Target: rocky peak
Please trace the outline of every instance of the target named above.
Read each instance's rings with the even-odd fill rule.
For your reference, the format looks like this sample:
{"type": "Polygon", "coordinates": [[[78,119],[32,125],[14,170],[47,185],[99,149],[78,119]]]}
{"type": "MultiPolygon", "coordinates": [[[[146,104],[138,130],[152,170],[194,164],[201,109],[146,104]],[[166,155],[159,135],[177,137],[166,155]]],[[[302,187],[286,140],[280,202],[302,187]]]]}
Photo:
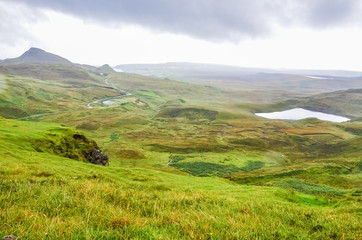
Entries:
{"type": "Polygon", "coordinates": [[[68,64],[72,64],[70,61],[62,57],[45,51],[41,49],[32,47],[27,51],[20,56],[16,58],[8,59],[5,60],[5,63],[13,63],[17,64],[22,63],[51,63],[68,64]]]}

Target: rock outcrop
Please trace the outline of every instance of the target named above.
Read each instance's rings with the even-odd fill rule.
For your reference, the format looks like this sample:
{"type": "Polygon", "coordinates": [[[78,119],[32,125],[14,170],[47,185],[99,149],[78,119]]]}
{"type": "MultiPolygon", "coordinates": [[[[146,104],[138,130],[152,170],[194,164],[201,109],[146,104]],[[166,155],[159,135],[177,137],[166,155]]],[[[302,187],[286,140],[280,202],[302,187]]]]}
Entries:
{"type": "Polygon", "coordinates": [[[107,166],[110,164],[108,163],[109,159],[108,156],[103,153],[99,148],[94,140],[88,138],[80,132],[75,132],[71,129],[63,129],[62,133],[49,133],[47,138],[35,139],[32,142],[32,147],[38,152],[45,152],[56,155],[80,161],[88,162],[99,165],[107,166]]]}
{"type": "Polygon", "coordinates": [[[99,165],[108,166],[109,164],[109,160],[107,155],[106,155],[98,149],[93,149],[93,151],[87,152],[84,155],[88,162],[99,165]]]}

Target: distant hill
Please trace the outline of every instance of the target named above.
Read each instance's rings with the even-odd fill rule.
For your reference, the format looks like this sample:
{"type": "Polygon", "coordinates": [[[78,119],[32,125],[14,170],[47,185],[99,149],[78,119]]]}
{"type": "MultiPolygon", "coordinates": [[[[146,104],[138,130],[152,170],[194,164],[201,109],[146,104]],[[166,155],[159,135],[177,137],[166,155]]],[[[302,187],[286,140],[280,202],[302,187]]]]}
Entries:
{"type": "Polygon", "coordinates": [[[66,64],[71,64],[73,63],[64,58],[54,54],[50,53],[38,48],[34,48],[32,47],[27,51],[17,58],[6,59],[1,63],[8,64],[12,64],[33,63],[47,63],[66,64]]]}
{"type": "Polygon", "coordinates": [[[85,82],[80,80],[87,80],[96,81],[89,73],[96,73],[96,67],[86,65],[74,64],[65,58],[52,53],[50,53],[38,48],[30,48],[30,49],[17,58],[11,58],[0,61],[0,72],[4,74],[22,76],[32,77],[40,79],[55,80],[71,83],[74,85],[79,85],[85,82]]]}
{"type": "Polygon", "coordinates": [[[325,112],[338,114],[349,117],[353,119],[360,118],[362,117],[362,89],[349,89],[351,90],[339,91],[333,92],[320,94],[299,100],[297,105],[312,110],[325,112]]]}
{"type": "Polygon", "coordinates": [[[74,64],[77,66],[85,70],[98,75],[101,76],[107,76],[107,75],[112,73],[116,73],[116,72],[110,65],[106,64],[102,65],[103,66],[97,67],[93,66],[84,64],[74,64]]]}
{"type": "Polygon", "coordinates": [[[90,75],[88,71],[76,65],[67,64],[45,63],[20,63],[18,64],[0,64],[0,73],[11,75],[24,76],[36,78],[40,79],[55,80],[64,82],[70,80],[68,79],[73,79],[75,84],[79,84],[82,82],[79,80],[94,80],[94,78],[90,75]]]}
{"type": "Polygon", "coordinates": [[[114,68],[127,72],[135,73],[153,77],[166,78],[227,89],[248,90],[265,90],[288,91],[297,93],[312,94],[316,94],[351,89],[361,88],[362,77],[362,72],[327,70],[300,70],[249,68],[233,66],[228,66],[212,64],[188,63],[166,63],[162,64],[133,64],[119,65],[114,68]]]}
{"type": "Polygon", "coordinates": [[[214,64],[193,63],[181,62],[168,62],[170,63],[150,64],[123,64],[115,66],[115,68],[123,71],[147,75],[161,76],[162,73],[165,78],[171,75],[178,76],[182,76],[193,77],[209,75],[237,76],[250,75],[259,73],[282,74],[317,77],[335,76],[336,77],[362,77],[362,72],[341,70],[311,70],[305,69],[301,70],[291,69],[278,69],[256,68],[233,66],[214,64]]]}
{"type": "Polygon", "coordinates": [[[96,71],[98,74],[103,75],[107,75],[111,73],[115,73],[116,72],[112,67],[107,64],[106,64],[102,65],[103,66],[97,68],[96,71]]]}

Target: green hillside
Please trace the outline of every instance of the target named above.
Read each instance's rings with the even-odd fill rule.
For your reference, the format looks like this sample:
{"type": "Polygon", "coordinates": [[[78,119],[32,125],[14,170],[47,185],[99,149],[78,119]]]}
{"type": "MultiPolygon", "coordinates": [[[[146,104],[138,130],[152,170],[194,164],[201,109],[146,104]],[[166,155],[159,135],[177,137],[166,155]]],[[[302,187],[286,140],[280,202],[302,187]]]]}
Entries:
{"type": "Polygon", "coordinates": [[[286,190],[270,187],[262,187],[237,184],[215,177],[196,177],[145,168],[122,166],[114,159],[110,167],[103,167],[62,157],[49,152],[37,151],[32,144],[38,144],[40,139],[53,139],[56,135],[67,137],[73,130],[53,124],[20,122],[13,120],[1,119],[0,150],[3,156],[0,163],[0,217],[2,224],[0,228],[0,235],[13,234],[25,239],[106,239],[121,238],[144,239],[204,239],[208,238],[223,239],[238,238],[281,239],[349,238],[356,239],[361,237],[359,202],[356,197],[351,196],[347,198],[328,196],[299,193],[291,188],[286,190]]]}
{"type": "Polygon", "coordinates": [[[96,70],[99,74],[104,75],[106,74],[115,73],[115,70],[107,64],[106,64],[102,65],[103,66],[97,68],[96,70]]]}
{"type": "Polygon", "coordinates": [[[302,99],[299,105],[308,108],[313,109],[319,111],[324,111],[328,112],[347,116],[353,118],[362,118],[362,89],[349,89],[351,90],[340,91],[329,93],[321,94],[304,99],[302,99]]]}
{"type": "Polygon", "coordinates": [[[0,140],[0,236],[13,234],[24,239],[294,239],[360,239],[362,235],[361,217],[362,151],[362,128],[359,89],[318,95],[307,98],[303,95],[271,90],[228,90],[176,81],[165,78],[155,78],[129,73],[108,72],[107,76],[96,74],[95,68],[76,65],[26,64],[0,65],[0,116],[0,140]],[[334,123],[312,119],[293,121],[269,120],[255,116],[254,111],[286,109],[301,105],[353,117],[352,122],[334,123]],[[83,154],[99,147],[109,158],[109,167],[88,163],[83,154]]]}
{"type": "Polygon", "coordinates": [[[256,108],[256,112],[269,112],[286,110],[292,108],[302,108],[320,112],[334,114],[347,117],[355,121],[360,121],[362,114],[362,89],[351,89],[347,90],[344,90],[333,92],[324,93],[315,95],[305,96],[295,96],[294,98],[290,97],[288,100],[280,99],[280,101],[276,100],[273,102],[269,102],[269,104],[259,104],[256,108]]]}
{"type": "Polygon", "coordinates": [[[87,103],[99,99],[119,95],[120,91],[112,88],[104,83],[104,79],[87,72],[82,69],[75,66],[70,66],[55,64],[26,64],[22,65],[0,66],[0,86],[4,89],[0,93],[0,116],[8,118],[20,118],[36,114],[64,112],[74,109],[88,109],[87,103]]]}

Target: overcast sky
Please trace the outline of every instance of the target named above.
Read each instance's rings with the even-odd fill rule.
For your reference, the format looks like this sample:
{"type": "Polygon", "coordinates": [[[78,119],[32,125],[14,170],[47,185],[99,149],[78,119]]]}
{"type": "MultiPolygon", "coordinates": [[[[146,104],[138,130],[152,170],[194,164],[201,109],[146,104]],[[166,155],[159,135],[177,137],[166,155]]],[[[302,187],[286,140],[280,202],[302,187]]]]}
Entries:
{"type": "Polygon", "coordinates": [[[287,68],[330,69],[362,70],[362,0],[356,0],[86,0],[0,0],[0,59],[16,57],[31,47],[37,47],[62,56],[73,62],[100,65],[107,63],[113,65],[129,63],[196,62],[225,64],[252,67],[287,68]]]}

